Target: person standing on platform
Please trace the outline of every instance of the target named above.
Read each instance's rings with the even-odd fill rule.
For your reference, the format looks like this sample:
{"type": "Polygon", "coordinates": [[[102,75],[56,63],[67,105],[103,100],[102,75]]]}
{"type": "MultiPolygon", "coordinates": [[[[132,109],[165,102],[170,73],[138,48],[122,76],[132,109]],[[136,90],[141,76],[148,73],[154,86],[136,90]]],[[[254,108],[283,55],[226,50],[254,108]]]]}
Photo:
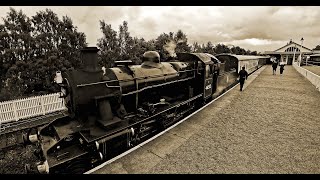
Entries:
{"type": "Polygon", "coordinates": [[[285,64],[283,63],[281,63],[280,66],[280,75],[284,74],[283,73],[285,64]]]}
{"type": "Polygon", "coordinates": [[[239,75],[240,89],[240,91],[242,91],[244,83],[248,76],[248,74],[246,70],[245,71],[245,67],[242,67],[242,70],[240,70],[239,75]]]}
{"type": "Polygon", "coordinates": [[[273,71],[273,75],[277,74],[276,73],[276,70],[278,65],[277,61],[275,60],[272,65],[273,71]]]}

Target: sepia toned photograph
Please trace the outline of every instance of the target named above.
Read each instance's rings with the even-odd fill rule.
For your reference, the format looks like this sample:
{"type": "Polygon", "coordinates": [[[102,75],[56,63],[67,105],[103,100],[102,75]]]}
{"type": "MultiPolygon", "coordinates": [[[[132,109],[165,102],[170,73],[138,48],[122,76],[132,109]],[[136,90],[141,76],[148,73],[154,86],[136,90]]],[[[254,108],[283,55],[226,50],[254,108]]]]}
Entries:
{"type": "Polygon", "coordinates": [[[286,174],[320,174],[320,6],[0,6],[0,174],[286,174]]]}

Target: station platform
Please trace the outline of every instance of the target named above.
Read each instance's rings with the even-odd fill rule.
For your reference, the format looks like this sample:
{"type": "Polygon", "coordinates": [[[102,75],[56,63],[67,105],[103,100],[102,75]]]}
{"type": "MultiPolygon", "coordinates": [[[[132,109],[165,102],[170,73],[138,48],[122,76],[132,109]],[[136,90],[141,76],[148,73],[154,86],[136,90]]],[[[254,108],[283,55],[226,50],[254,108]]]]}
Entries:
{"type": "Polygon", "coordinates": [[[291,66],[286,66],[283,75],[279,75],[279,68],[276,75],[272,75],[272,69],[270,65],[266,65],[251,75],[245,83],[244,91],[239,91],[239,85],[201,111],[157,138],[125,156],[97,170],[93,174],[184,174],[222,174],[229,173],[233,174],[244,173],[320,173],[320,92],[291,66]]]}

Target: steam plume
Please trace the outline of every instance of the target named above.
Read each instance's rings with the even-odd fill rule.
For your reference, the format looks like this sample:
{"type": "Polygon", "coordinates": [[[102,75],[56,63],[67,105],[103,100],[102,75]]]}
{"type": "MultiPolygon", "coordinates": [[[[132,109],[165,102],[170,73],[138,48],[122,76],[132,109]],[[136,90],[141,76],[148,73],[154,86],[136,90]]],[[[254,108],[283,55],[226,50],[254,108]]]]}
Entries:
{"type": "Polygon", "coordinates": [[[176,57],[175,49],[176,47],[176,43],[172,40],[170,40],[170,41],[166,43],[163,47],[170,55],[172,57],[176,57]]]}

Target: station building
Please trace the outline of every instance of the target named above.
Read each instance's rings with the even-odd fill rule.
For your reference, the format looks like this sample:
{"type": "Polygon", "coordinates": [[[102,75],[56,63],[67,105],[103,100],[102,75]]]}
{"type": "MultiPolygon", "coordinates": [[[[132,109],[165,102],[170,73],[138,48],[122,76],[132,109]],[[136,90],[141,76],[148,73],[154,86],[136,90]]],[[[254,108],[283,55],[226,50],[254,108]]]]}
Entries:
{"type": "Polygon", "coordinates": [[[272,57],[277,58],[278,61],[288,65],[292,65],[293,61],[294,62],[300,61],[300,59],[299,57],[301,53],[302,59],[302,61],[307,58],[310,58],[311,55],[319,54],[320,53],[319,50],[317,51],[311,49],[306,47],[301,44],[299,44],[291,40],[284,46],[279,48],[274,51],[265,51],[265,55],[269,55],[272,57]]]}

